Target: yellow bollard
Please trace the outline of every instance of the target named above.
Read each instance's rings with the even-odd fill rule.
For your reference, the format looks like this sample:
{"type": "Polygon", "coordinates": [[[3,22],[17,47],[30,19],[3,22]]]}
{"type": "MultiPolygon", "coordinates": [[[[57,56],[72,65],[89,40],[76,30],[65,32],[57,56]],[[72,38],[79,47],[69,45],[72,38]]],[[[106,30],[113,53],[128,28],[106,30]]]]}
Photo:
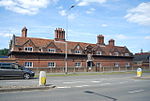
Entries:
{"type": "Polygon", "coordinates": [[[46,85],[46,72],[44,71],[40,71],[39,80],[39,85],[41,86],[46,85]]]}
{"type": "Polygon", "coordinates": [[[141,77],[142,75],[142,70],[143,69],[139,68],[137,70],[137,77],[141,77]]]}

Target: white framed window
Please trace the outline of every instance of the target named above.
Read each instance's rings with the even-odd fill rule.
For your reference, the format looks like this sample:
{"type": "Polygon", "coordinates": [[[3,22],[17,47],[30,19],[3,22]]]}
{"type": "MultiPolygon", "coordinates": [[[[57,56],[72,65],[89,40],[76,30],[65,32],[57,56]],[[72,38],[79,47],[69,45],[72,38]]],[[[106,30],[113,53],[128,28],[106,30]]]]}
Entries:
{"type": "Polygon", "coordinates": [[[56,51],[56,49],[51,48],[50,47],[47,51],[51,53],[55,53],[56,51]]]}
{"type": "Polygon", "coordinates": [[[33,47],[25,47],[24,50],[28,52],[32,52],[33,51],[33,47]]]}
{"type": "Polygon", "coordinates": [[[102,52],[101,51],[97,51],[96,54],[97,55],[102,55],[102,52]]]}
{"type": "Polygon", "coordinates": [[[125,56],[129,56],[129,53],[125,53],[125,56]]]}
{"type": "Polygon", "coordinates": [[[82,67],[82,66],[81,62],[76,62],[75,65],[75,67],[82,67]]]}
{"type": "Polygon", "coordinates": [[[81,54],[81,51],[80,50],[76,50],[75,53],[77,54],[81,54]]]}
{"type": "Polygon", "coordinates": [[[24,65],[26,68],[32,68],[33,66],[33,62],[25,62],[24,65]]]}
{"type": "Polygon", "coordinates": [[[96,67],[100,67],[98,68],[102,67],[101,63],[96,63],[96,67]]]}
{"type": "Polygon", "coordinates": [[[118,52],[114,52],[115,57],[116,56],[119,56],[119,53],[118,52]]]}
{"type": "Polygon", "coordinates": [[[53,68],[55,68],[56,67],[56,63],[54,62],[49,62],[48,65],[48,67],[53,68]]]}
{"type": "Polygon", "coordinates": [[[115,62],[117,63],[114,63],[114,67],[119,67],[119,63],[115,62]]]}
{"type": "Polygon", "coordinates": [[[130,63],[128,61],[125,65],[125,67],[130,67],[130,63]]]}

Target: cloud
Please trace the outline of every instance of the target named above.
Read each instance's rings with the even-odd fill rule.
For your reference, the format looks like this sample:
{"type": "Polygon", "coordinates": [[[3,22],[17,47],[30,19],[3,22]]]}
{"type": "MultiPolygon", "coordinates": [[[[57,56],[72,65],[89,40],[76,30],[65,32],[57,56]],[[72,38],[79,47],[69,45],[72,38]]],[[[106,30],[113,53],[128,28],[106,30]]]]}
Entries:
{"type": "Polygon", "coordinates": [[[95,8],[91,8],[85,12],[88,14],[89,14],[93,13],[95,10],[95,8]]]}
{"type": "Polygon", "coordinates": [[[132,39],[132,37],[129,37],[122,34],[112,34],[108,35],[104,35],[109,38],[113,38],[119,40],[132,39]]]}
{"type": "Polygon", "coordinates": [[[53,3],[59,1],[57,0],[1,0],[0,2],[0,6],[4,7],[6,9],[17,13],[24,14],[33,15],[38,13],[40,8],[45,8],[47,7],[49,3],[53,3]]]}
{"type": "Polygon", "coordinates": [[[128,14],[124,17],[128,20],[127,21],[140,24],[141,25],[150,25],[150,2],[146,2],[148,3],[142,3],[140,4],[136,7],[129,10],[128,9],[128,14]]]}
{"type": "Polygon", "coordinates": [[[100,3],[101,4],[106,2],[108,0],[80,0],[82,1],[77,4],[79,6],[87,6],[91,3],[100,3]]]}
{"type": "Polygon", "coordinates": [[[13,35],[14,34],[6,33],[0,33],[0,36],[3,37],[12,37],[13,35]]]}
{"type": "Polygon", "coordinates": [[[108,25],[106,24],[101,24],[101,27],[108,27],[108,25]]]}
{"type": "MultiPolygon", "coordinates": [[[[75,19],[77,15],[78,14],[71,13],[68,15],[68,19],[71,20],[75,19]]],[[[62,10],[58,12],[61,16],[66,16],[67,18],[67,11],[66,10],[62,10]]]]}
{"type": "Polygon", "coordinates": [[[62,10],[58,12],[61,16],[66,16],[67,14],[66,10],[62,10]]]}
{"type": "Polygon", "coordinates": [[[150,36],[145,36],[144,39],[150,40],[150,36]]]}

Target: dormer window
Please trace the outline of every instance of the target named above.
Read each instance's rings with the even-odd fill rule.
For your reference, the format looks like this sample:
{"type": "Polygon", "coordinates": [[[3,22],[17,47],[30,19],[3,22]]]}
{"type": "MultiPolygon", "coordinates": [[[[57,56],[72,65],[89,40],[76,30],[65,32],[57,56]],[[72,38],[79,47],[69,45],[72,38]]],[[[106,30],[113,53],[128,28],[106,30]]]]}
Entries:
{"type": "Polygon", "coordinates": [[[129,56],[129,53],[125,53],[125,56],[129,56]]]}
{"type": "Polygon", "coordinates": [[[97,51],[96,54],[97,55],[102,55],[102,52],[101,51],[97,51]]]}
{"type": "Polygon", "coordinates": [[[32,52],[33,51],[33,47],[25,47],[24,50],[28,52],[32,52]]]}
{"type": "Polygon", "coordinates": [[[54,49],[51,48],[47,50],[49,51],[47,52],[54,53],[56,52],[56,49],[54,49]]]}
{"type": "Polygon", "coordinates": [[[76,50],[75,53],[76,54],[81,54],[81,51],[80,50],[76,50]]]}
{"type": "Polygon", "coordinates": [[[119,53],[118,52],[114,52],[115,57],[116,56],[119,56],[119,53]]]}

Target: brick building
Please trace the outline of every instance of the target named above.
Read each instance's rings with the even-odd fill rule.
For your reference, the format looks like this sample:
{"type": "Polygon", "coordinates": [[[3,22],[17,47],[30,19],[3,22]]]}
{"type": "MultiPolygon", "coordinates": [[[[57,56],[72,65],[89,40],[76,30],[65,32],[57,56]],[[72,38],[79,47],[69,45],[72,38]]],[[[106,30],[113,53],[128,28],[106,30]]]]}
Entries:
{"type": "Polygon", "coordinates": [[[140,53],[135,53],[133,60],[133,66],[136,67],[140,67],[144,69],[150,69],[150,52],[142,52],[140,53]]]}
{"type": "Polygon", "coordinates": [[[97,43],[93,44],[90,43],[76,42],[67,41],[65,38],[65,33],[64,29],[60,28],[56,28],[55,33],[55,38],[53,39],[49,39],[35,38],[27,37],[27,29],[25,26],[22,30],[22,35],[21,37],[17,36],[14,35],[11,41],[10,46],[10,51],[9,58],[15,58],[18,63],[18,64],[23,65],[29,68],[36,70],[46,69],[47,71],[58,72],[62,72],[64,71],[65,63],[67,63],[68,70],[69,72],[76,71],[101,71],[102,66],[103,67],[112,67],[116,68],[120,67],[122,68],[126,67],[130,67],[132,64],[133,55],[132,54],[128,49],[127,47],[116,46],[115,44],[115,40],[111,39],[110,39],[108,44],[106,45],[104,42],[104,36],[102,35],[98,35],[97,38],[97,43]]]}

